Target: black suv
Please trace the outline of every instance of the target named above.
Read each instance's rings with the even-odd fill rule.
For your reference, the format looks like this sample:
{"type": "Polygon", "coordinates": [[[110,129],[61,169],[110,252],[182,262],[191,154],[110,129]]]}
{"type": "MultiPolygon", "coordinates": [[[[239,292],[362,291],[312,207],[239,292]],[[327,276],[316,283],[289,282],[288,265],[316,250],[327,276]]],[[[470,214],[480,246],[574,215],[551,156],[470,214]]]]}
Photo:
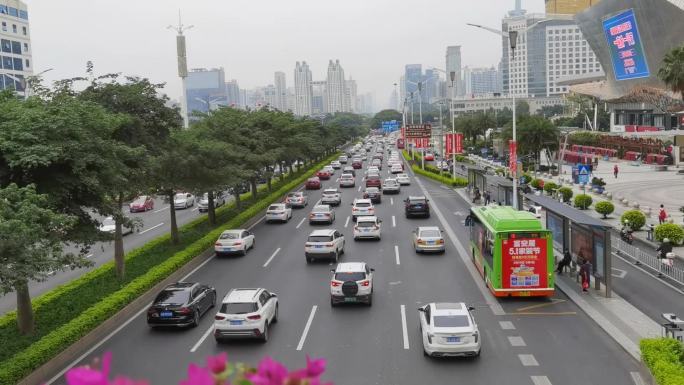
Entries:
{"type": "Polygon", "coordinates": [[[201,316],[216,304],[216,290],[212,287],[197,283],[185,282],[179,282],[170,285],[165,288],[158,294],[153,303],[147,312],[147,322],[150,327],[161,326],[197,326],[201,316]]]}
{"type": "Polygon", "coordinates": [[[417,216],[423,216],[429,219],[430,215],[429,200],[423,196],[410,196],[404,200],[405,204],[405,214],[406,218],[417,216]]]}

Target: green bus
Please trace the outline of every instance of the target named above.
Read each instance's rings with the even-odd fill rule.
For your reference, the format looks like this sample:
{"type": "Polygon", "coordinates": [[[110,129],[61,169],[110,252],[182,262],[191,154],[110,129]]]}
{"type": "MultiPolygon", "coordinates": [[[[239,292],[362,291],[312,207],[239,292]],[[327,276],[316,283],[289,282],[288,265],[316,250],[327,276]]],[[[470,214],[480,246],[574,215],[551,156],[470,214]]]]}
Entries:
{"type": "Polygon", "coordinates": [[[498,297],[507,297],[552,296],[554,292],[554,269],[555,265],[551,232],[543,228],[541,223],[531,212],[514,210],[511,206],[484,206],[482,207],[473,207],[467,222],[470,232],[472,257],[475,264],[491,292],[498,297]]]}

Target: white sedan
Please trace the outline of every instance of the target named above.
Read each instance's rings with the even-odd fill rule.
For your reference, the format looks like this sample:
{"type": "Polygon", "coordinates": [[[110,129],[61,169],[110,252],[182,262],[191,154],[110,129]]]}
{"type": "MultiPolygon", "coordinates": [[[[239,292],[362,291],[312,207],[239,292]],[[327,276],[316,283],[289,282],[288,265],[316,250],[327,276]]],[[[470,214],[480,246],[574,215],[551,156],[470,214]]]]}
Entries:
{"type": "Polygon", "coordinates": [[[277,203],[269,206],[267,210],[265,218],[266,222],[276,221],[285,222],[289,221],[292,217],[292,209],[287,204],[281,203],[277,203]]]}
{"type": "Polygon", "coordinates": [[[194,206],[195,202],[195,196],[190,193],[178,193],[174,196],[174,200],[173,204],[175,209],[185,209],[194,206]]]}
{"type": "Polygon", "coordinates": [[[479,357],[481,352],[481,336],[477,325],[472,314],[473,308],[462,302],[454,303],[431,303],[418,308],[424,355],[434,357],[452,357],[456,356],[469,357],[479,357]]]}
{"type": "Polygon", "coordinates": [[[243,229],[236,229],[234,230],[227,230],[222,233],[217,241],[216,241],[214,249],[217,256],[228,254],[238,253],[246,256],[248,250],[254,248],[255,244],[255,239],[254,234],[247,230],[243,229]]]}
{"type": "Polygon", "coordinates": [[[401,185],[409,185],[411,184],[409,176],[405,173],[400,173],[402,174],[397,174],[396,177],[397,182],[401,185]]]}

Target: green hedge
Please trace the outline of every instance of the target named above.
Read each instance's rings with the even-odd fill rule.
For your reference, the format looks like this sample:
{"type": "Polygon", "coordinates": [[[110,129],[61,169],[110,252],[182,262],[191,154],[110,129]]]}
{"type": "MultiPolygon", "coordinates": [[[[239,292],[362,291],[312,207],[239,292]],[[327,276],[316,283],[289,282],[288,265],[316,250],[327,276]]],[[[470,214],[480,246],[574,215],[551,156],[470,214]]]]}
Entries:
{"type": "Polygon", "coordinates": [[[12,312],[0,318],[0,336],[4,348],[0,352],[0,384],[14,384],[85,335],[121,309],[204,251],[210,248],[223,230],[238,227],[302,183],[319,169],[339,155],[336,154],[303,172],[294,174],[282,182],[274,182],[274,192],[269,194],[264,192],[259,193],[255,202],[247,192],[243,203],[244,211],[240,212],[235,208],[234,202],[217,210],[217,219],[221,225],[215,228],[211,227],[206,216],[202,216],[179,229],[182,241],[180,245],[172,245],[168,233],[127,254],[127,278],[123,281],[117,281],[112,261],[86,274],[37,298],[34,302],[37,332],[34,336],[20,336],[16,330],[16,313],[12,312]]]}
{"type": "Polygon", "coordinates": [[[684,231],[680,225],[672,223],[666,223],[656,226],[654,233],[656,241],[662,242],[665,238],[669,239],[672,243],[676,245],[680,243],[684,237],[684,231]]]}
{"type": "Polygon", "coordinates": [[[452,176],[447,177],[433,173],[429,171],[423,170],[415,164],[411,166],[414,173],[422,175],[442,183],[448,186],[457,187],[462,187],[467,186],[468,182],[467,179],[458,177],[454,179],[450,177],[452,176]]]}
{"type": "Polygon", "coordinates": [[[684,347],[681,342],[673,339],[665,338],[660,338],[656,339],[644,339],[640,341],[640,347],[642,359],[655,379],[658,385],[684,385],[684,347]]]}

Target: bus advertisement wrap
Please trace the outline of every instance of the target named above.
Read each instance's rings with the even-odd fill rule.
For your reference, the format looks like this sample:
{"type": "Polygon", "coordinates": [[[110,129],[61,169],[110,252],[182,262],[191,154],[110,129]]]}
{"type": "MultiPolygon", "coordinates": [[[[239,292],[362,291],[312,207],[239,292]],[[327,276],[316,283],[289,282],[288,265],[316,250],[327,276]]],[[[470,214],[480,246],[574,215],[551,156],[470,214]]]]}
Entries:
{"type": "Polygon", "coordinates": [[[547,287],[547,240],[542,238],[515,238],[515,239],[502,239],[502,287],[506,289],[543,288],[547,287]]]}

